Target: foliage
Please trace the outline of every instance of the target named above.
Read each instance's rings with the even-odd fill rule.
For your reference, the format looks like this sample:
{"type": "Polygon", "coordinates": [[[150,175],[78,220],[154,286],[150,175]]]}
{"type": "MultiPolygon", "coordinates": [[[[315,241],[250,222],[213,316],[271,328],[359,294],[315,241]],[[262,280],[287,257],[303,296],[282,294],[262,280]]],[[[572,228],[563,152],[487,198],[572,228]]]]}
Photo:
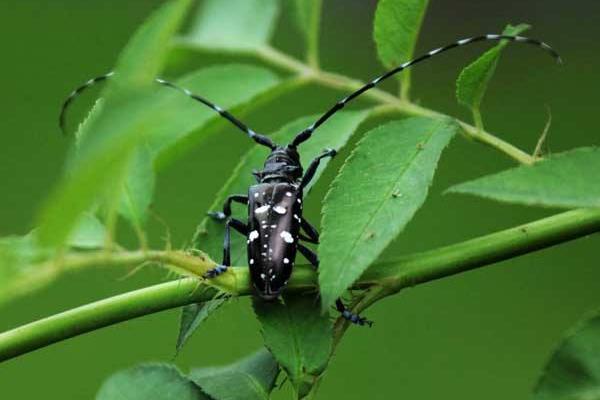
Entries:
{"type": "Polygon", "coordinates": [[[328,316],[318,312],[318,303],[310,296],[296,296],[290,295],[284,297],[283,302],[268,303],[257,299],[254,303],[254,308],[262,326],[262,333],[267,347],[273,354],[291,381],[299,397],[307,396],[326,368],[332,349],[332,324],[328,316]]]}
{"type": "Polygon", "coordinates": [[[501,201],[529,205],[551,207],[571,208],[582,207],[600,207],[600,188],[597,184],[598,178],[596,174],[600,167],[600,148],[589,147],[556,154],[531,166],[521,166],[466,182],[450,188],[452,192],[472,194],[501,201]]]}
{"type": "Polygon", "coordinates": [[[202,46],[233,50],[259,48],[267,44],[274,29],[280,6],[280,2],[276,0],[229,0],[225,2],[218,0],[206,0],[199,9],[191,30],[185,37],[191,42],[202,46]]]}
{"type": "MultiPolygon", "coordinates": [[[[502,51],[507,44],[508,46],[508,41],[504,40],[491,49],[486,52],[472,63],[463,69],[458,78],[456,84],[456,96],[459,102],[470,109],[474,115],[476,122],[481,123],[480,118],[480,107],[488,85],[495,71],[502,51]]],[[[502,33],[504,35],[518,35],[530,28],[529,25],[521,24],[516,26],[508,25],[502,33]]]]}
{"type": "MultiPolygon", "coordinates": [[[[355,80],[319,69],[318,53],[321,1],[288,3],[306,48],[305,63],[273,48],[270,43],[282,7],[279,0],[204,0],[183,37],[175,37],[191,8],[191,0],[172,0],[161,6],[135,34],[117,61],[114,77],[80,128],[63,177],[46,200],[39,214],[37,229],[25,236],[0,238],[0,302],[47,284],[67,266],[88,266],[116,258],[115,265],[143,262],[157,262],[196,276],[215,264],[203,252],[216,259],[222,252],[223,225],[207,218],[200,223],[187,252],[147,250],[144,230],[155,191],[155,173],[218,128],[219,115],[177,92],[155,87],[153,80],[162,73],[174,42],[201,54],[206,51],[253,57],[267,65],[219,64],[186,73],[174,80],[179,85],[204,96],[230,111],[247,110],[262,101],[275,99],[308,82],[349,92],[361,86],[355,80]],[[129,252],[118,245],[115,230],[118,218],[124,218],[138,233],[141,250],[129,252]]],[[[517,160],[531,163],[537,159],[482,129],[480,106],[506,42],[501,42],[464,69],[457,80],[457,99],[474,113],[477,127],[409,102],[410,74],[402,73],[400,98],[376,88],[363,95],[380,104],[357,110],[339,112],[316,131],[314,137],[299,148],[304,166],[326,148],[341,150],[350,143],[350,156],[343,160],[323,202],[319,273],[320,305],[314,282],[295,285],[305,270],[298,266],[290,284],[295,290],[274,303],[253,302],[267,348],[228,366],[194,369],[187,377],[170,364],[148,364],[117,373],[107,380],[98,393],[99,400],[150,398],[161,399],[268,399],[280,371],[285,372],[299,399],[313,396],[348,323],[336,313],[330,313],[333,303],[352,289],[351,311],[358,313],[407,284],[401,281],[417,256],[404,258],[390,266],[378,262],[383,251],[402,232],[426,200],[442,152],[459,131],[517,160]],[[360,125],[373,117],[387,116],[391,112],[402,116],[363,132],[360,125]]],[[[593,172],[600,167],[600,154],[596,148],[582,148],[545,158],[531,166],[522,166],[455,186],[451,192],[469,193],[509,202],[552,207],[600,207],[600,193],[593,172]]],[[[390,69],[412,57],[428,4],[427,0],[381,0],[377,7],[373,32],[380,60],[390,69]]],[[[232,295],[250,293],[248,280],[238,283],[239,269],[233,268],[218,278],[197,284],[211,295],[183,308],[176,348],[179,352],[189,338],[232,295]]],[[[219,210],[228,194],[244,193],[253,182],[252,171],[261,167],[268,153],[264,147],[254,146],[247,151],[215,199],[210,210],[219,210]]],[[[438,270],[424,268],[411,276],[420,282],[446,276],[448,268],[472,269],[475,258],[468,244],[423,255],[437,261],[438,270]]],[[[573,239],[572,229],[579,223],[579,236],[598,230],[594,213],[588,226],[582,216],[552,227],[552,238],[573,239]]],[[[283,145],[320,117],[312,115],[294,119],[269,136],[283,145]]],[[[564,366],[551,365],[537,392],[543,393],[548,382],[573,383],[564,366]]],[[[238,266],[245,265],[245,238],[233,236],[231,261],[238,266]]],[[[576,355],[571,342],[559,351],[558,362],[586,355],[576,338],[576,355]]],[[[508,241],[514,255],[540,248],[540,242],[520,246],[514,232],[508,241]]],[[[494,245],[486,242],[488,264],[497,260],[494,245]]],[[[505,34],[515,34],[529,28],[525,25],[506,27],[505,34]]],[[[313,182],[317,182],[330,161],[324,159],[313,182]]],[[[585,337],[597,341],[599,333],[585,328],[585,337]]],[[[16,336],[0,335],[0,360],[3,344],[16,336]]],[[[307,201],[317,201],[307,188],[307,201]]],[[[155,305],[145,312],[167,308],[155,305]]]]}
{"type": "Polygon", "coordinates": [[[457,127],[453,121],[437,120],[419,117],[385,124],[365,134],[332,184],[323,209],[323,230],[320,249],[322,264],[319,277],[323,309],[329,307],[378,257],[387,246],[403,229],[424,202],[442,151],[453,137],[457,127]],[[351,199],[347,194],[347,188],[353,188],[351,199]]]}
{"type": "Polygon", "coordinates": [[[233,364],[221,367],[214,367],[195,369],[190,373],[190,378],[207,394],[213,399],[224,400],[267,400],[275,385],[279,370],[277,363],[271,354],[264,348],[255,353],[233,364]]]}
{"type": "Polygon", "coordinates": [[[535,388],[533,399],[538,400],[595,400],[600,398],[600,314],[596,311],[585,318],[573,328],[561,342],[552,355],[545,368],[544,372],[535,388]]]}
{"type": "Polygon", "coordinates": [[[140,400],[144,399],[167,400],[175,399],[182,400],[203,400],[209,398],[202,394],[201,390],[189,379],[183,376],[175,367],[164,364],[150,364],[148,365],[141,365],[128,370],[119,372],[110,377],[102,386],[97,395],[96,400],[140,400]]]}
{"type": "MultiPolygon", "coordinates": [[[[374,37],[377,47],[379,58],[386,68],[391,69],[413,58],[414,51],[429,0],[380,0],[376,12],[374,23],[374,37]]],[[[410,69],[397,76],[400,80],[403,97],[407,97],[410,86],[410,69]]]]}

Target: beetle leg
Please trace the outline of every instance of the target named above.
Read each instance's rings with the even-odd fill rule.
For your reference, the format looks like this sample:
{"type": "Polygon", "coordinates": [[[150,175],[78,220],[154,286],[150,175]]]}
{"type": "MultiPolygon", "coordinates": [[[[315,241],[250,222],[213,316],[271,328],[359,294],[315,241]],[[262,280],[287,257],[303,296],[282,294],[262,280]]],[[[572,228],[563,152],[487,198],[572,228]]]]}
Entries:
{"type": "Polygon", "coordinates": [[[203,276],[203,278],[212,278],[221,274],[227,270],[231,263],[230,258],[230,247],[231,243],[230,236],[230,228],[233,227],[237,231],[242,234],[247,235],[248,231],[248,228],[246,224],[239,220],[232,218],[227,221],[225,225],[225,232],[223,246],[223,259],[222,264],[218,265],[214,268],[206,272],[203,276]]]}
{"type": "Polygon", "coordinates": [[[343,318],[352,323],[363,326],[363,325],[367,325],[371,328],[373,321],[368,320],[365,318],[353,313],[343,304],[342,300],[338,298],[336,301],[336,308],[343,318]]]}
{"type": "Polygon", "coordinates": [[[248,197],[244,195],[229,195],[225,201],[223,207],[223,211],[208,212],[208,215],[214,219],[221,221],[226,219],[232,215],[231,207],[231,202],[235,202],[246,205],[248,204],[248,197]]]}
{"type": "Polygon", "coordinates": [[[333,157],[338,153],[333,149],[326,149],[324,152],[313,160],[307,169],[303,177],[300,185],[300,189],[304,189],[312,179],[314,176],[321,160],[326,157],[333,157]]]}
{"type": "Polygon", "coordinates": [[[306,234],[308,236],[301,235],[300,238],[310,243],[319,244],[319,234],[317,230],[307,221],[303,218],[301,220],[301,227],[306,234]]]}
{"type": "MultiPolygon", "coordinates": [[[[361,326],[365,325],[372,326],[373,322],[365,318],[353,313],[343,304],[342,300],[338,298],[336,301],[336,308],[343,318],[354,324],[361,325],[361,326]]],[[[310,249],[299,243],[298,243],[297,247],[301,254],[317,269],[319,265],[319,260],[317,254],[310,249]]]]}
{"type": "Polygon", "coordinates": [[[312,265],[316,268],[318,268],[319,264],[319,260],[317,254],[307,247],[299,243],[298,242],[297,247],[300,252],[309,262],[312,265]]]}

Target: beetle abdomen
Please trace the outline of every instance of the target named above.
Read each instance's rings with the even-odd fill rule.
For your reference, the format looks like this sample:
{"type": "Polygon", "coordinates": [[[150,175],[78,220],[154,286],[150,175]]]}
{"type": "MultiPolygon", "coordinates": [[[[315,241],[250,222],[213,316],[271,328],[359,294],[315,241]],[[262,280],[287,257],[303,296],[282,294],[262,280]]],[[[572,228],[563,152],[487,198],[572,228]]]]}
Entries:
{"type": "Polygon", "coordinates": [[[290,277],[295,259],[302,212],[301,196],[296,185],[285,183],[264,183],[249,187],[249,211],[248,220],[249,232],[247,240],[248,263],[250,268],[252,282],[262,297],[268,299],[276,298],[287,283],[290,277]]]}

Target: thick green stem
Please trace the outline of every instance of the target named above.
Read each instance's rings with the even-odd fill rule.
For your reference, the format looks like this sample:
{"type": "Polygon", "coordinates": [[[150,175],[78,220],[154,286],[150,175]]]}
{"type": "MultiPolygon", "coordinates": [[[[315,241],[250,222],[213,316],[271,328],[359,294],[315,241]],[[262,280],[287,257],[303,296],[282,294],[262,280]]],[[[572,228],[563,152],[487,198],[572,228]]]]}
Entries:
{"type": "MultiPolygon", "coordinates": [[[[362,311],[375,302],[402,289],[492,264],[600,231],[600,209],[580,209],[560,214],[527,224],[456,244],[425,252],[405,256],[398,260],[374,265],[366,271],[356,284],[356,288],[371,289],[356,307],[357,311],[362,311]]],[[[127,293],[74,309],[40,320],[0,334],[0,361],[7,360],[48,345],[87,332],[140,316],[213,298],[216,289],[236,295],[248,295],[252,292],[247,268],[231,268],[228,272],[209,282],[215,289],[199,290],[205,286],[198,278],[186,278],[127,293]]],[[[134,265],[143,262],[161,262],[179,270],[198,276],[214,266],[214,262],[203,256],[190,255],[182,252],[153,251],[149,252],[133,252],[107,253],[67,256],[60,261],[63,267],[79,268],[100,263],[106,265],[134,265]]],[[[316,287],[317,279],[315,272],[309,266],[297,266],[289,285],[289,290],[302,291],[316,287]]],[[[346,327],[343,323],[336,326],[336,338],[340,338],[346,327]]]]}

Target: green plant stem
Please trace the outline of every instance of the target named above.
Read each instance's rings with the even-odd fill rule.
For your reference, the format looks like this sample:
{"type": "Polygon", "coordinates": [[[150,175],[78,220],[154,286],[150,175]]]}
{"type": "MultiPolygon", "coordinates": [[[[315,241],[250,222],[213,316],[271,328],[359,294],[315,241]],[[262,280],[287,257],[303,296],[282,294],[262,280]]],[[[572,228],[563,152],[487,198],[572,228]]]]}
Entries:
{"type": "MultiPolygon", "coordinates": [[[[370,289],[355,308],[359,313],[382,298],[396,293],[403,289],[467,271],[565,242],[600,231],[600,209],[578,209],[546,218],[527,224],[456,244],[420,253],[405,256],[397,260],[374,265],[368,269],[354,286],[363,289],[370,289]]],[[[217,290],[240,296],[252,294],[247,268],[232,268],[227,272],[212,280],[203,282],[215,288],[207,290],[198,278],[186,278],[123,294],[48,317],[0,334],[0,362],[77,335],[147,314],[206,300],[211,299],[217,290]]],[[[198,276],[214,266],[214,262],[203,255],[193,255],[177,251],[151,251],[86,254],[74,256],[66,256],[60,261],[61,266],[73,269],[98,264],[120,266],[151,262],[164,263],[177,270],[198,276]]],[[[316,287],[317,276],[310,266],[297,266],[287,290],[302,291],[316,287]]],[[[335,340],[339,341],[348,324],[342,321],[335,325],[335,340]]]]}
{"type": "MultiPolygon", "coordinates": [[[[370,268],[355,286],[370,289],[352,310],[359,313],[381,299],[397,293],[402,289],[429,282],[488,265],[546,248],[600,231],[600,209],[577,209],[533,222],[452,245],[406,256],[394,261],[379,264],[374,268],[370,268]]],[[[345,321],[338,321],[334,329],[335,342],[339,341],[348,325],[345,321]]]]}

